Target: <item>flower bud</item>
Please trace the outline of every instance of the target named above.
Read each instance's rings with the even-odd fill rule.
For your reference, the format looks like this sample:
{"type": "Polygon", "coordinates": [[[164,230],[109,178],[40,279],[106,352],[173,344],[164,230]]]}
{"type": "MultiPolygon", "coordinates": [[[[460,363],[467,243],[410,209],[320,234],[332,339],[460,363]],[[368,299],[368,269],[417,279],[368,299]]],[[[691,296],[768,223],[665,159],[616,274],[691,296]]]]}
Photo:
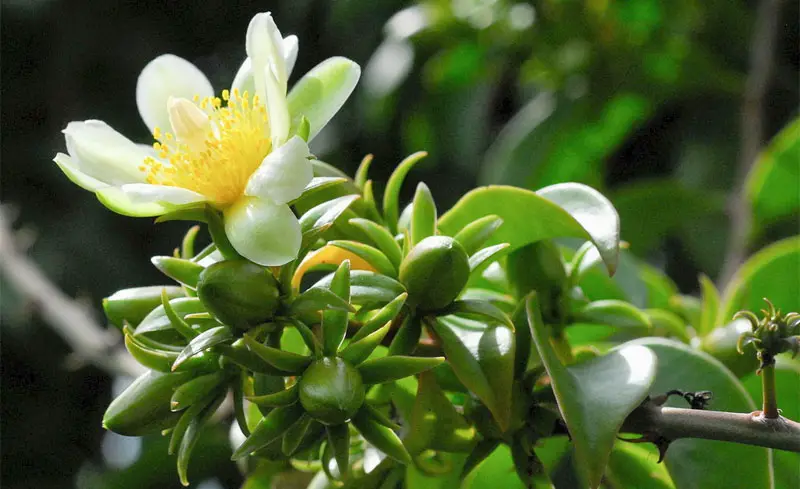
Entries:
{"type": "Polygon", "coordinates": [[[197,293],[207,310],[224,323],[236,327],[245,328],[265,322],[272,317],[279,305],[279,297],[280,293],[277,281],[269,271],[260,266],[245,260],[227,260],[210,265],[200,275],[197,286],[197,293]]]}
{"type": "Polygon", "coordinates": [[[425,310],[434,310],[444,308],[458,296],[466,285],[470,274],[469,258],[463,247],[451,237],[443,236],[431,236],[420,241],[407,255],[400,266],[399,279],[406,287],[409,295],[407,303],[425,310]]]}
{"type": "Polygon", "coordinates": [[[729,324],[715,329],[702,339],[700,349],[714,357],[721,362],[739,378],[756,370],[758,366],[758,361],[752,344],[745,347],[745,354],[739,354],[737,350],[737,343],[742,333],[750,332],[750,325],[746,320],[738,319],[729,324]]]}
{"type": "Polygon", "coordinates": [[[365,391],[360,372],[343,359],[335,357],[325,357],[311,364],[303,374],[299,383],[299,398],[302,405],[309,415],[324,424],[333,425],[345,422],[353,416],[363,403],[365,396],[365,391]]]}
{"type": "Polygon", "coordinates": [[[115,399],[111,403],[105,413],[103,420],[103,425],[106,429],[122,435],[133,436],[139,436],[159,431],[174,426],[181,414],[170,411],[170,400],[176,388],[191,379],[193,374],[186,372],[171,373],[167,374],[153,371],[148,371],[139,377],[115,399]]]}

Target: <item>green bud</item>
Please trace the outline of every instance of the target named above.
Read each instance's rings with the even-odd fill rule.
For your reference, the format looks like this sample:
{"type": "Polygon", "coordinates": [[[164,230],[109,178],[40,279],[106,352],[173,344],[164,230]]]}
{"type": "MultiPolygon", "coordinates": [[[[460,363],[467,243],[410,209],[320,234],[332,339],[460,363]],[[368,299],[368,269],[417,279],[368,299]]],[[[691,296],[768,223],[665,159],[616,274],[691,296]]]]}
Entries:
{"type": "Polygon", "coordinates": [[[355,414],[363,403],[365,396],[365,390],[360,373],[352,366],[340,358],[323,358],[313,363],[303,374],[299,383],[299,396],[301,404],[310,416],[324,424],[333,425],[345,422],[355,414]]]}
{"type": "Polygon", "coordinates": [[[434,310],[443,308],[450,304],[461,292],[466,285],[470,274],[469,258],[463,247],[451,237],[443,236],[431,236],[420,241],[409,253],[403,261],[400,268],[399,279],[406,287],[409,295],[408,300],[409,304],[424,310],[434,310]]]}
{"type": "Polygon", "coordinates": [[[208,310],[222,322],[235,327],[245,328],[265,322],[273,316],[279,305],[280,290],[277,281],[269,271],[260,266],[245,260],[227,260],[210,265],[200,275],[197,286],[198,296],[208,310]]]}
{"type": "Polygon", "coordinates": [[[103,306],[106,316],[111,323],[121,328],[124,322],[128,322],[135,327],[154,309],[160,305],[162,290],[167,290],[167,296],[171,299],[185,296],[182,289],[176,286],[148,286],[125,289],[116,292],[103,300],[103,306]]]}
{"type": "Polygon", "coordinates": [[[703,351],[711,355],[721,362],[738,377],[742,377],[758,369],[758,362],[753,345],[747,345],[744,349],[744,354],[739,354],[736,347],[741,334],[752,331],[750,325],[746,320],[736,320],[727,325],[715,329],[702,339],[700,347],[703,351]]]}
{"type": "Polygon", "coordinates": [[[140,376],[111,403],[105,413],[103,420],[103,426],[107,429],[116,433],[129,436],[139,436],[159,431],[174,426],[181,414],[170,411],[170,400],[176,388],[192,378],[192,374],[188,372],[181,372],[168,374],[152,371],[148,371],[140,376]]]}

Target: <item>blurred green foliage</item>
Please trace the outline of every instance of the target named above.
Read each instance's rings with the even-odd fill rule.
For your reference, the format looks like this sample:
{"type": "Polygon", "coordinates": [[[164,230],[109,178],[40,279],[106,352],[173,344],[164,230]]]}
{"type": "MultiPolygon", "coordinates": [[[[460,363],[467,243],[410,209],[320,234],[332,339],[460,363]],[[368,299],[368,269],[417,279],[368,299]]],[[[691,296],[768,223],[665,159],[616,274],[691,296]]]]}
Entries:
{"type": "MultiPolygon", "coordinates": [[[[60,287],[98,310],[101,298],[129,285],[161,283],[157,270],[144,265],[149,256],[168,254],[183,232],[183,224],[131,220],[108,211],[62,176],[50,159],[65,144],[59,131],[71,120],[98,118],[145,143],[149,136],[136,111],[134,92],[137,74],[151,58],[168,51],[197,63],[219,90],[229,84],[241,60],[246,24],[255,12],[271,8],[283,31],[300,37],[299,74],[329,55],[345,55],[360,63],[365,73],[353,99],[316,141],[316,154],[350,174],[366,152],[376,155],[371,176],[382,184],[402,156],[421,149],[431,153],[414,171],[413,179],[426,180],[443,210],[476,184],[507,183],[533,189],[563,181],[584,182],[610,195],[621,216],[623,236],[635,256],[667,271],[684,294],[696,292],[698,271],[715,278],[722,265],[728,230],[725,214],[739,150],[739,118],[756,2],[721,0],[539,0],[527,3],[502,0],[355,1],[300,0],[280,3],[207,1],[196,2],[52,0],[2,1],[2,202],[15,207],[18,222],[34,240],[29,252],[60,287]]],[[[177,482],[161,441],[145,439],[139,461],[122,471],[111,469],[101,450],[101,415],[110,398],[111,381],[102,371],[74,364],[65,345],[3,281],[2,308],[2,478],[4,487],[173,487],[177,482]]],[[[798,122],[793,122],[757,164],[747,186],[757,214],[750,251],[798,233],[798,122]]],[[[775,68],[764,103],[765,127],[770,138],[797,116],[800,63],[797,2],[784,2],[774,55],[775,68]]],[[[199,464],[224,487],[238,487],[235,465],[226,461],[225,432],[213,432],[199,464]]],[[[506,469],[486,467],[476,478],[506,469]]]]}

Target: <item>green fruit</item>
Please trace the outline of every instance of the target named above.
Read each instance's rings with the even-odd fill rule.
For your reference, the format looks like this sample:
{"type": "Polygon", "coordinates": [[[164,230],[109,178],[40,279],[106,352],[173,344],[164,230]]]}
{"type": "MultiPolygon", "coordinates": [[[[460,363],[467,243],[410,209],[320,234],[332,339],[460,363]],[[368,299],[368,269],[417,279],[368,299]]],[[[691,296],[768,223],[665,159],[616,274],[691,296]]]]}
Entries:
{"type": "Polygon", "coordinates": [[[462,245],[449,236],[431,236],[422,240],[410,251],[401,264],[399,275],[399,279],[406,287],[409,295],[408,303],[423,310],[431,310],[442,309],[456,299],[466,285],[470,274],[469,258],[462,245]]]}
{"type": "Polygon", "coordinates": [[[176,388],[191,379],[193,374],[188,372],[183,372],[167,374],[153,371],[148,371],[139,377],[115,399],[111,403],[105,413],[103,420],[103,426],[110,431],[127,436],[139,436],[160,431],[175,425],[181,413],[175,413],[170,410],[170,400],[176,388]]]}
{"type": "Polygon", "coordinates": [[[352,366],[341,358],[331,357],[318,360],[310,365],[303,374],[299,383],[299,398],[302,405],[309,415],[324,424],[331,425],[343,423],[350,419],[362,405],[365,397],[365,390],[360,373],[352,366]]]}
{"type": "Polygon", "coordinates": [[[224,323],[235,327],[246,328],[265,322],[272,318],[280,303],[279,299],[280,293],[278,282],[267,269],[245,260],[227,260],[210,265],[200,275],[197,286],[197,293],[207,310],[224,323]]]}

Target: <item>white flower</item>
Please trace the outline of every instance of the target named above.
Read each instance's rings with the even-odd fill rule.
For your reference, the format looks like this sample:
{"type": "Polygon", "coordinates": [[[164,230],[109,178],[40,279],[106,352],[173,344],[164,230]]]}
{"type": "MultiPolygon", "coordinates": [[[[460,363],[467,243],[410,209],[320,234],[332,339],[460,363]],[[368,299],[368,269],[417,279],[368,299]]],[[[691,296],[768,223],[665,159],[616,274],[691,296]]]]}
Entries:
{"type": "Polygon", "coordinates": [[[136,144],[101,121],[91,120],[69,123],[64,131],[68,154],[59,153],[53,160],[73,182],[97,195],[103,204],[118,213],[133,216],[159,216],[184,206],[206,202],[223,211],[226,233],[233,246],[242,256],[265,266],[281,265],[296,258],[302,240],[299,224],[288,203],[299,196],[313,177],[307,142],[295,133],[304,116],[309,125],[309,141],[334,116],[352,92],[360,75],[360,67],[349,59],[334,57],[322,62],[305,75],[287,94],[287,82],[297,55],[298,42],[294,35],[283,38],[269,13],[259,13],[251,20],[246,37],[247,57],[235,77],[231,89],[223,91],[221,98],[215,98],[213,88],[202,72],[188,61],[170,54],[159,56],[144,68],[137,82],[136,99],[141,116],[157,141],[152,147],[136,144]]]}

